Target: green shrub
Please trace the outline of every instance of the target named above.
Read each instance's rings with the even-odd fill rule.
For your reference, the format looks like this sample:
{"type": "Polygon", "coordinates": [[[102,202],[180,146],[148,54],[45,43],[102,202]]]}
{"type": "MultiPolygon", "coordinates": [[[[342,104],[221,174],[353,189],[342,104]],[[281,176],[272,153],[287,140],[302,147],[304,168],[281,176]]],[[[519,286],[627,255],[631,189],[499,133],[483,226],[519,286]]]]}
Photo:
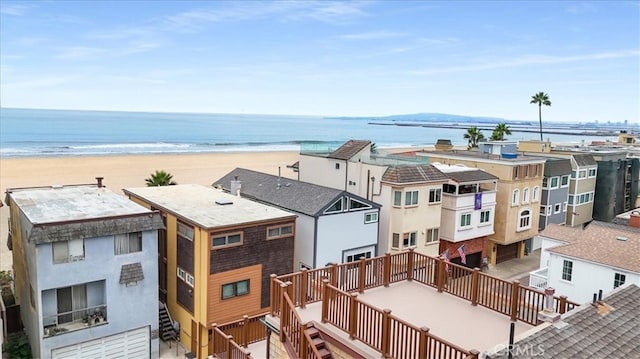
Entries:
{"type": "Polygon", "coordinates": [[[32,358],[30,345],[27,336],[23,332],[19,333],[13,333],[8,335],[2,349],[7,353],[9,359],[28,359],[32,358]]]}

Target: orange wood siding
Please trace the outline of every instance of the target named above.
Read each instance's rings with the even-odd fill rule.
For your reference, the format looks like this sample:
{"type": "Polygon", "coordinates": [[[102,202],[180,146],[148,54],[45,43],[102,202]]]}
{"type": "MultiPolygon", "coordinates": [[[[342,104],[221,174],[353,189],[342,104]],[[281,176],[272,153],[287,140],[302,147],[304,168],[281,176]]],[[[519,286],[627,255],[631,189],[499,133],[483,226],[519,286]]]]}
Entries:
{"type": "Polygon", "coordinates": [[[209,325],[213,323],[222,324],[240,318],[244,315],[252,315],[262,312],[261,303],[261,294],[262,264],[255,265],[210,275],[208,280],[207,299],[207,317],[209,325]],[[222,300],[221,295],[222,285],[239,281],[249,279],[250,283],[249,294],[222,300]]]}

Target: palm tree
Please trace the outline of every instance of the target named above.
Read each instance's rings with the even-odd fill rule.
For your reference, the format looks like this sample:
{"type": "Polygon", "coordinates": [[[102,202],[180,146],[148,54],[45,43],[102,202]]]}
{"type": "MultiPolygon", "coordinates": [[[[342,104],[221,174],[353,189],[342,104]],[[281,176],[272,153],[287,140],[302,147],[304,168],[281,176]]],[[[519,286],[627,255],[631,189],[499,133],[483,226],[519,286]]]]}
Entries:
{"type": "Polygon", "coordinates": [[[475,126],[471,127],[471,129],[470,127],[464,135],[464,139],[468,139],[468,149],[474,148],[478,147],[478,142],[480,142],[484,140],[484,135],[480,132],[482,131],[475,126]]]}
{"type": "Polygon", "coordinates": [[[173,181],[173,176],[169,173],[168,173],[163,170],[156,170],[155,173],[152,173],[149,178],[145,179],[146,185],[150,187],[155,186],[159,186],[176,185],[177,183],[173,181]]]}
{"type": "Polygon", "coordinates": [[[501,141],[506,140],[505,135],[511,135],[511,132],[509,128],[506,123],[501,123],[497,125],[496,125],[491,136],[490,140],[493,141],[501,141]]]}
{"type": "Polygon", "coordinates": [[[532,104],[538,104],[539,108],[539,113],[540,135],[540,140],[542,143],[543,139],[542,130],[541,109],[542,104],[543,105],[547,106],[551,106],[551,102],[549,99],[549,95],[543,92],[539,92],[532,96],[532,100],[529,102],[532,104]]]}

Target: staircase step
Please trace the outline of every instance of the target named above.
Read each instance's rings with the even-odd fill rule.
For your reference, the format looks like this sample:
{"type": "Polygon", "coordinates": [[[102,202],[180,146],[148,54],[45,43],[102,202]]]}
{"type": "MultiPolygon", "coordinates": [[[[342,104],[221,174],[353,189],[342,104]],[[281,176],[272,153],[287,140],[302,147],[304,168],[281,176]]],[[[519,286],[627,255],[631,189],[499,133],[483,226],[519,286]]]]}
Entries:
{"type": "Polygon", "coordinates": [[[306,330],[310,337],[313,338],[319,337],[320,335],[319,331],[314,327],[309,327],[311,328],[307,328],[306,330]]]}
{"type": "Polygon", "coordinates": [[[319,348],[319,346],[324,345],[324,341],[319,337],[315,337],[317,338],[312,338],[312,342],[311,344],[317,348],[319,348]]]}
{"type": "Polygon", "coordinates": [[[332,358],[332,354],[331,353],[328,349],[324,348],[319,350],[319,353],[322,359],[325,359],[332,358]]]}

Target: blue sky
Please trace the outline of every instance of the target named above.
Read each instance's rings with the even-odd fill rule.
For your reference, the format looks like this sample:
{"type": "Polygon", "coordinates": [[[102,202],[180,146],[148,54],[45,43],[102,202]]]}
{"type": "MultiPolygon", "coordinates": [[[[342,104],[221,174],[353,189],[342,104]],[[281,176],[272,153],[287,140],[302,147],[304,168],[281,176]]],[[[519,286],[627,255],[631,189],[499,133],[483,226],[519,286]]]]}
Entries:
{"type": "Polygon", "coordinates": [[[543,121],[640,121],[640,1],[512,1],[487,2],[483,1],[386,1],[340,2],[318,1],[239,2],[131,1],[58,1],[34,2],[1,0],[0,5],[0,104],[5,107],[180,112],[366,116],[432,112],[538,121],[537,106],[528,103],[532,95],[540,90],[549,93],[553,106],[543,108],[543,121]]]}

